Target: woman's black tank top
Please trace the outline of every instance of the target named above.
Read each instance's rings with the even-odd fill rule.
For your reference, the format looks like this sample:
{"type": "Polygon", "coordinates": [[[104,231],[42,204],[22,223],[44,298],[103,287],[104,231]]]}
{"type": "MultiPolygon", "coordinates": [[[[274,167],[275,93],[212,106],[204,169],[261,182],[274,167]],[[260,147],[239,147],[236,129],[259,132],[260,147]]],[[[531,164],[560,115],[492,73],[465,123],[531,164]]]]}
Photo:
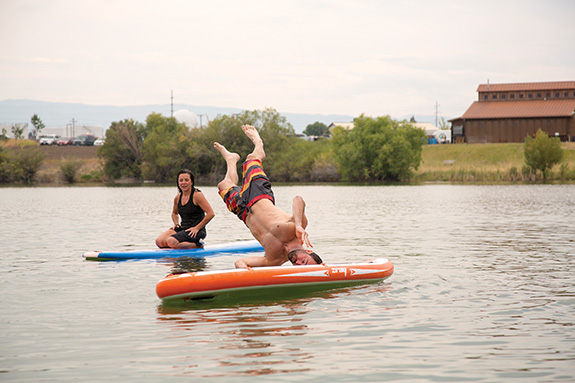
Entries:
{"type": "Polygon", "coordinates": [[[193,189],[188,202],[186,205],[182,205],[182,193],[180,193],[178,204],[178,213],[181,218],[181,224],[180,224],[183,229],[187,229],[196,225],[201,222],[205,215],[205,213],[200,206],[194,204],[193,201],[194,192],[197,190],[193,189]]]}

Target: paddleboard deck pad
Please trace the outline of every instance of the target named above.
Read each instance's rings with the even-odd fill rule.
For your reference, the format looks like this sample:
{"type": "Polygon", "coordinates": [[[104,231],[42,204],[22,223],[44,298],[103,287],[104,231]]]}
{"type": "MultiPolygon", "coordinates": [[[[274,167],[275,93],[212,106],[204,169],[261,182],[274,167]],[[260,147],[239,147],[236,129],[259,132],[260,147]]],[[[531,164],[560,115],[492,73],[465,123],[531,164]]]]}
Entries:
{"type": "Polygon", "coordinates": [[[263,289],[280,288],[288,289],[294,287],[322,285],[326,287],[341,286],[381,281],[390,277],[393,273],[393,264],[387,259],[379,258],[363,263],[353,263],[326,265],[284,266],[230,269],[231,270],[205,271],[168,275],[157,283],[156,288],[157,296],[164,302],[189,301],[213,298],[231,293],[246,292],[263,289]]]}
{"type": "Polygon", "coordinates": [[[186,249],[161,249],[139,250],[113,251],[92,251],[84,253],[83,256],[86,260],[95,261],[107,261],[137,259],[150,259],[173,258],[185,257],[200,258],[221,254],[231,253],[264,252],[263,247],[254,239],[249,241],[240,241],[218,244],[206,245],[202,248],[186,249]]]}

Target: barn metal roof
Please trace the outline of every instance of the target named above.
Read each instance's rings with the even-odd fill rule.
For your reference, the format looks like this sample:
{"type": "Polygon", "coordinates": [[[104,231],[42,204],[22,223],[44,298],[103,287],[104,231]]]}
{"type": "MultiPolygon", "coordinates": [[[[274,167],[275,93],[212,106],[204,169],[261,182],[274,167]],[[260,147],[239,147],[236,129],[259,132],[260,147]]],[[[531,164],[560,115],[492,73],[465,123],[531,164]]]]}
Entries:
{"type": "Polygon", "coordinates": [[[565,90],[570,90],[575,89],[575,81],[562,81],[558,82],[544,82],[522,83],[494,84],[480,84],[478,87],[477,92],[500,92],[523,91],[542,91],[565,90]]]}
{"type": "Polygon", "coordinates": [[[474,102],[460,118],[465,119],[483,119],[506,118],[569,117],[575,113],[575,99],[560,99],[556,100],[541,100],[519,101],[491,102],[474,102]]]}

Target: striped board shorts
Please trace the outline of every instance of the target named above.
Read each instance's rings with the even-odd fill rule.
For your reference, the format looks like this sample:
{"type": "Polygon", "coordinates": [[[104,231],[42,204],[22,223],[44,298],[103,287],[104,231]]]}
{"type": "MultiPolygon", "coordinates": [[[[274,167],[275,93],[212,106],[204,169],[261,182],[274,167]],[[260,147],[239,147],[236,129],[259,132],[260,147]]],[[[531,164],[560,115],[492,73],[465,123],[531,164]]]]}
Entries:
{"type": "Polygon", "coordinates": [[[245,223],[247,215],[250,211],[250,207],[258,201],[262,199],[269,199],[275,204],[274,194],[271,188],[271,183],[264,171],[260,160],[255,159],[244,162],[242,173],[243,180],[241,188],[238,186],[234,186],[226,190],[219,190],[219,193],[226,205],[229,211],[235,214],[245,223]]]}

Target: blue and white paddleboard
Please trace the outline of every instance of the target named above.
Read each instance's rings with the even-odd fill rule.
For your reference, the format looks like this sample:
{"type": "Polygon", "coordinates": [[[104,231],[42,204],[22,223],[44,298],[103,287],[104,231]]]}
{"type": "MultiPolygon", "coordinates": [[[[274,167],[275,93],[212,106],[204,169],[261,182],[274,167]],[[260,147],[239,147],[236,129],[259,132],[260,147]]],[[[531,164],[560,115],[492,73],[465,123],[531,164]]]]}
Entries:
{"type": "Polygon", "coordinates": [[[172,258],[185,257],[196,258],[200,258],[226,253],[259,252],[263,252],[264,250],[260,243],[254,240],[248,241],[240,241],[210,245],[206,245],[202,248],[186,249],[161,249],[139,250],[113,251],[90,251],[83,254],[84,259],[92,261],[107,261],[137,259],[149,259],[172,258]]]}

